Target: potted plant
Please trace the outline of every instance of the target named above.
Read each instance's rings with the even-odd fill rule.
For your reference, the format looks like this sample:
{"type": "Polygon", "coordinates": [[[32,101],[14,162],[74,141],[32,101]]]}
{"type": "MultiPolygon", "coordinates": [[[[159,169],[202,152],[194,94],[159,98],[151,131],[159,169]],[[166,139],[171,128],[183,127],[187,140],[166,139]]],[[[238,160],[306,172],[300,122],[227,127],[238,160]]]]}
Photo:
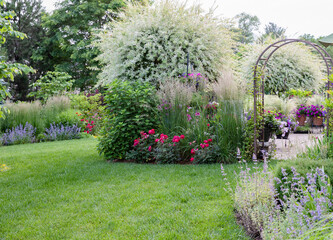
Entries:
{"type": "Polygon", "coordinates": [[[323,116],[324,118],[326,111],[325,113],[323,105],[312,105],[307,107],[307,116],[312,117],[312,122],[313,126],[322,126],[323,124],[323,116]]]}
{"type": "MultiPolygon", "coordinates": [[[[276,118],[275,117],[275,113],[270,111],[265,111],[264,114],[264,128],[262,133],[264,134],[264,142],[268,142],[271,137],[272,137],[273,133],[275,133],[279,126],[279,124],[276,118]]],[[[263,139],[262,135],[261,138],[262,139],[263,139]]]]}
{"type": "Polygon", "coordinates": [[[308,110],[306,106],[303,104],[302,104],[296,109],[296,113],[297,121],[299,126],[304,126],[305,124],[307,114],[307,110],[308,110]]]}
{"type": "Polygon", "coordinates": [[[280,113],[277,113],[276,116],[277,122],[278,120],[279,125],[278,129],[276,131],[276,135],[277,139],[288,139],[290,131],[295,131],[297,124],[295,120],[280,113]]]}

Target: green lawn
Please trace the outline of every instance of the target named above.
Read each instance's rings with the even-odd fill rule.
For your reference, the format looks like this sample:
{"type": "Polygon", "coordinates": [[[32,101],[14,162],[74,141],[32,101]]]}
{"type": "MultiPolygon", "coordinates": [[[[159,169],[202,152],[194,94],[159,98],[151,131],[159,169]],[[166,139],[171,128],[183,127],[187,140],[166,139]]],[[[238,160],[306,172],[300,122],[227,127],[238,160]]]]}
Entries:
{"type": "MultiPolygon", "coordinates": [[[[96,148],[97,141],[93,139],[78,140],[0,147],[0,163],[8,165],[10,170],[0,173],[0,239],[231,239],[248,239],[242,229],[235,222],[230,194],[223,190],[224,186],[219,165],[144,165],[124,163],[108,163],[97,153],[96,148]]],[[[237,169],[237,165],[227,165],[225,170],[230,173],[237,169]]]]}

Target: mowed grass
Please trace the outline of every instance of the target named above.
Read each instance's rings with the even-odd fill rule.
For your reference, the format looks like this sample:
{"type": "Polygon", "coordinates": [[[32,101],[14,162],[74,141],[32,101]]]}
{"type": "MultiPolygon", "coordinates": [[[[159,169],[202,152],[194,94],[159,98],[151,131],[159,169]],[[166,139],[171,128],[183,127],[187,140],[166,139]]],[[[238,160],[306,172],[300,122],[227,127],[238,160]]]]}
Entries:
{"type": "MultiPolygon", "coordinates": [[[[0,239],[248,239],[242,229],[236,224],[233,212],[233,207],[230,194],[224,190],[225,184],[222,179],[219,165],[145,165],[126,163],[108,163],[97,153],[96,148],[97,141],[93,139],[83,139],[78,140],[0,147],[0,164],[7,164],[11,169],[0,173],[0,239]]],[[[238,169],[236,165],[226,165],[225,169],[230,174],[238,169]]]]}

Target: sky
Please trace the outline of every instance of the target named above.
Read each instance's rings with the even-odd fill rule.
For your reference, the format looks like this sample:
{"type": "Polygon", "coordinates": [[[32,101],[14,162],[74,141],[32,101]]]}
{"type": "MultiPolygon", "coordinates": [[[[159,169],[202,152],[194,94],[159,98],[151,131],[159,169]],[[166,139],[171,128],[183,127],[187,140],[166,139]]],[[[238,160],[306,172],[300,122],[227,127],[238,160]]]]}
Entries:
{"type": "MultiPolygon", "coordinates": [[[[329,35],[333,33],[333,22],[332,18],[333,14],[333,0],[187,0],[188,4],[200,4],[207,12],[212,6],[216,6],[215,14],[226,18],[232,18],[238,14],[244,12],[258,17],[261,23],[261,32],[263,32],[263,27],[271,21],[279,26],[287,29],[286,33],[289,38],[296,38],[305,33],[311,34],[316,37],[329,35]]],[[[58,0],[43,0],[43,4],[50,13],[54,8],[54,3],[58,0]]]]}

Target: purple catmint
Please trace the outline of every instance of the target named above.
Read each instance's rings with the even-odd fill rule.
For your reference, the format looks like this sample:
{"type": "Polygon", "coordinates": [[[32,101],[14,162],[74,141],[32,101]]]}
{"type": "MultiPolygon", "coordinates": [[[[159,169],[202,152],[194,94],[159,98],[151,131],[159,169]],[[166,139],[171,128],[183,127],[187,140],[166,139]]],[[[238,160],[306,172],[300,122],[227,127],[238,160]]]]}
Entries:
{"type": "Polygon", "coordinates": [[[80,134],[81,128],[76,125],[70,126],[65,126],[61,124],[58,125],[53,123],[54,124],[51,124],[49,128],[45,130],[44,137],[45,135],[45,140],[52,141],[61,140],[65,140],[76,139],[80,138],[80,134]]]}
{"type": "Polygon", "coordinates": [[[36,129],[31,124],[27,122],[24,126],[21,124],[18,126],[14,127],[11,129],[7,129],[4,134],[0,137],[0,142],[4,145],[22,144],[27,143],[32,143],[36,141],[35,135],[36,129]]]}

